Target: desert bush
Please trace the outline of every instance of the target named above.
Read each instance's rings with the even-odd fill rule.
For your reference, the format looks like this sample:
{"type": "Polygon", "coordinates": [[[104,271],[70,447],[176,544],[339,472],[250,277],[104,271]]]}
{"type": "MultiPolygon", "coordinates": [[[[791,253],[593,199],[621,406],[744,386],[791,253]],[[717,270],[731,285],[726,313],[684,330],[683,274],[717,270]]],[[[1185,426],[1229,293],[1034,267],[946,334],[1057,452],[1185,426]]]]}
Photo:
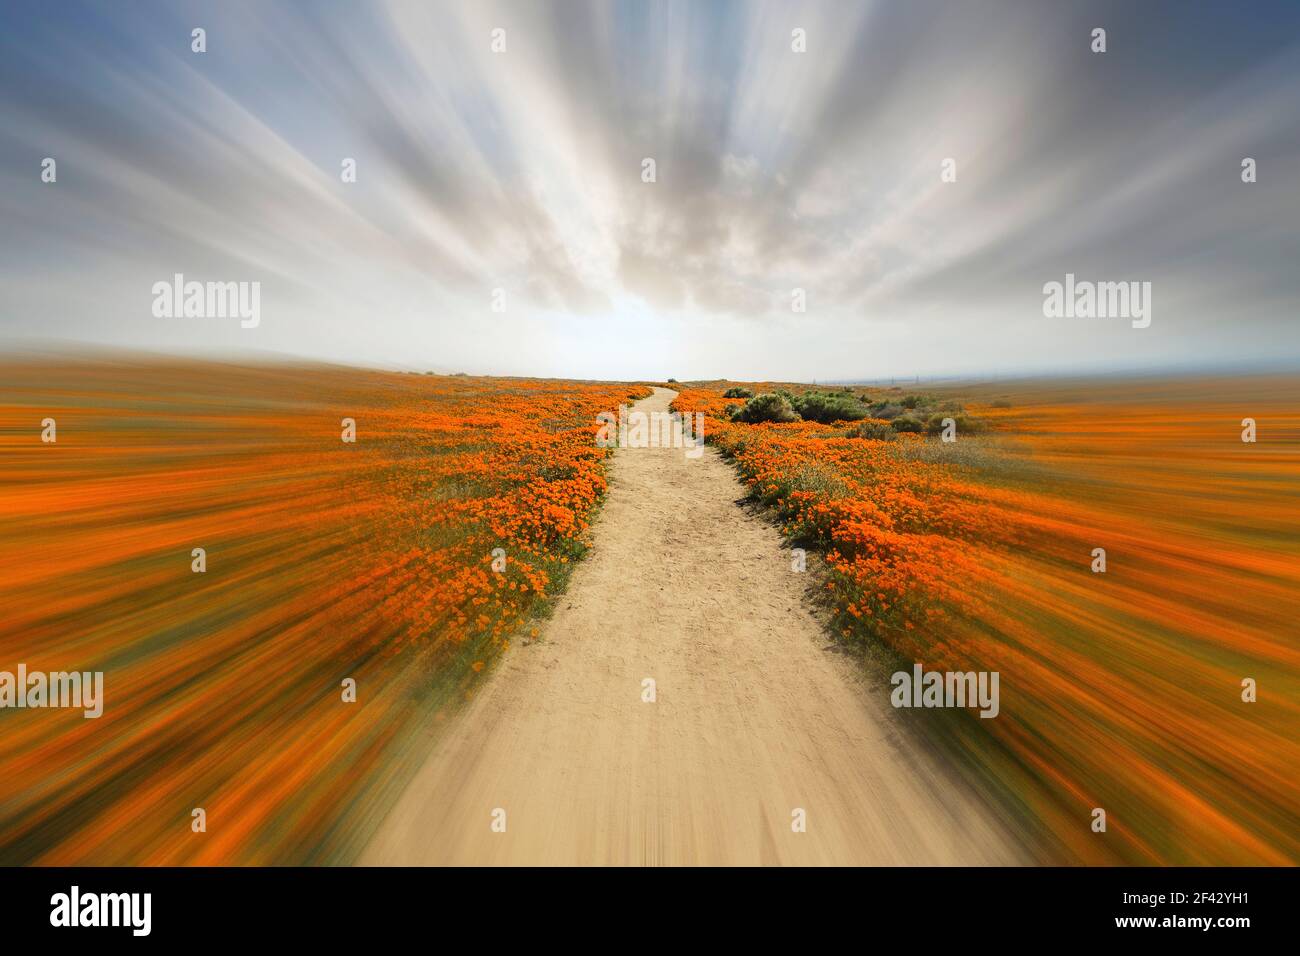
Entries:
{"type": "Polygon", "coordinates": [[[804,419],[826,424],[838,421],[857,421],[868,417],[870,411],[850,395],[830,393],[806,392],[792,400],[792,406],[804,419]]]}
{"type": "Polygon", "coordinates": [[[910,416],[901,416],[893,419],[890,426],[897,432],[920,433],[924,431],[925,425],[919,420],[910,416]]]}
{"type": "Polygon", "coordinates": [[[748,399],[754,397],[754,392],[749,388],[742,386],[734,386],[724,391],[723,398],[735,398],[748,399]]]}
{"type": "Polygon", "coordinates": [[[847,437],[853,437],[873,440],[890,441],[896,439],[897,433],[888,422],[880,420],[871,419],[861,422],[847,433],[847,437]]]}
{"type": "Polygon", "coordinates": [[[955,422],[958,435],[975,433],[981,430],[981,423],[971,417],[958,413],[935,413],[928,418],[925,424],[925,432],[930,435],[937,435],[942,432],[944,420],[950,418],[955,422]]]}
{"type": "Polygon", "coordinates": [[[791,422],[800,420],[800,415],[795,411],[790,402],[785,396],[766,392],[751,399],[733,414],[732,420],[752,424],[762,422],[791,422]]]}

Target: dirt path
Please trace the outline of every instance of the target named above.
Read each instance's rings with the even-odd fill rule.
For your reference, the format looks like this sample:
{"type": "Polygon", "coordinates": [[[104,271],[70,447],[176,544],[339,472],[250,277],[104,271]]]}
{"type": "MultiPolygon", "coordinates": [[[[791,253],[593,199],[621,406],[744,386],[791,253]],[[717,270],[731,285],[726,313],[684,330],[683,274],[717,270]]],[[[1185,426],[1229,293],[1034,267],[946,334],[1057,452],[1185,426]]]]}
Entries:
{"type": "MultiPolygon", "coordinates": [[[[610,493],[594,530],[594,548],[572,578],[568,592],[537,644],[513,648],[483,689],[451,725],[362,855],[365,864],[966,864],[1020,862],[1017,853],[987,813],[898,733],[895,714],[880,694],[866,694],[803,604],[804,576],[793,572],[776,530],[736,505],[742,491],[731,470],[711,447],[693,461],[680,449],[621,449],[613,461],[610,493]],[[642,702],[645,678],[655,680],[657,701],[642,702]],[[796,807],[806,813],[806,833],[791,830],[796,807]],[[493,812],[506,811],[506,832],[492,832],[493,812]]],[[[675,392],[659,389],[638,408],[664,411],[675,392]]]]}

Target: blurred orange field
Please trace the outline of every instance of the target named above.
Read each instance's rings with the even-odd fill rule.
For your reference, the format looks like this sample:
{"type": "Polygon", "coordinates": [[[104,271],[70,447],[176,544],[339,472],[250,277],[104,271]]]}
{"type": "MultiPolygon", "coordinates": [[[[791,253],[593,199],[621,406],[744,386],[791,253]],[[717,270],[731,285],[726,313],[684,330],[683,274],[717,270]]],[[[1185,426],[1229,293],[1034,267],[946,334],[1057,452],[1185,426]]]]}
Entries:
{"type": "Polygon", "coordinates": [[[1293,379],[1257,377],[1139,382],[1115,380],[988,386],[949,391],[986,430],[947,443],[907,433],[880,440],[855,436],[846,424],[741,424],[728,421],[720,386],[684,389],[673,407],[708,413],[707,439],[733,458],[755,497],[774,507],[791,541],[821,548],[836,629],[848,640],[887,648],[894,666],[1001,673],[1002,713],[989,721],[967,713],[941,724],[912,711],[962,752],[974,780],[1000,798],[1046,862],[1160,864],[1296,864],[1300,854],[1300,403],[1293,379]],[[1258,442],[1242,442],[1243,418],[1257,420],[1258,442]],[[1107,832],[1092,832],[1094,807],[1106,810],[1107,832]],[[1258,682],[1258,702],[1242,701],[1245,678],[1258,682]],[[1095,548],[1106,551],[1106,572],[1092,571],[1095,548]]]}
{"type": "MultiPolygon", "coordinates": [[[[0,709],[0,864],[276,864],[350,861],[427,749],[432,733],[512,640],[528,639],[588,543],[588,524],[605,490],[605,450],[596,447],[597,415],[648,392],[640,385],[400,374],[317,366],[253,366],[120,359],[8,363],[0,378],[0,671],[103,671],[104,716],[87,720],[79,709],[0,709]],[[43,419],[56,420],[57,442],[41,441],[43,419]],[[193,571],[193,548],[206,550],[206,571],[193,571]],[[355,420],[356,442],[343,442],[343,419],[355,420]],[[206,812],[206,833],[191,828],[196,808],[206,812]],[[356,681],[356,703],[343,700],[346,679],[356,681]]],[[[789,539],[819,549],[833,628],[848,643],[881,650],[895,666],[1001,673],[999,716],[900,712],[954,753],[1046,863],[1294,864],[1300,861],[1300,495],[1300,403],[1290,379],[1256,378],[1036,383],[939,389],[985,428],[950,443],[907,433],[880,440],[841,423],[740,424],[728,420],[721,387],[683,387],[674,407],[707,413],[706,438],[733,458],[754,496],[772,506],[789,539]],[[1258,442],[1240,441],[1244,417],[1258,421],[1258,442]],[[1106,809],[1107,832],[1091,831],[1093,808],[1106,809]],[[1257,681],[1258,702],[1242,701],[1242,679],[1257,681]],[[1094,548],[1106,549],[1106,573],[1092,572],[1094,548]]]]}
{"type": "Polygon", "coordinates": [[[86,720],[80,710],[0,709],[0,864],[278,864],[341,861],[355,852],[427,735],[417,731],[470,693],[477,674],[540,612],[586,546],[587,523],[605,488],[604,451],[595,447],[596,415],[648,391],[639,386],[398,374],[323,367],[245,367],[207,363],[83,360],[7,364],[0,378],[0,671],[104,671],[104,716],[86,720]],[[56,420],[56,442],[41,441],[45,418],[56,420]],[[343,442],[343,418],[355,420],[356,442],[343,442]],[[206,549],[206,571],[192,570],[194,548],[206,549]],[[207,832],[194,832],[192,810],[206,812],[207,832]],[[356,703],[343,700],[347,678],[356,682],[356,703]]]}

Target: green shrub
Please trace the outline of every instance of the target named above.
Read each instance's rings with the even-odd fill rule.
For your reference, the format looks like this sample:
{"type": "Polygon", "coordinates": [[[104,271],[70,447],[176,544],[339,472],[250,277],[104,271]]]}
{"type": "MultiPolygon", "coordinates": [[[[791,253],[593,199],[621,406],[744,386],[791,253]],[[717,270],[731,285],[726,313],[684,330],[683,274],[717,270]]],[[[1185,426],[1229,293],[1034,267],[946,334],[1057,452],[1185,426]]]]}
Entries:
{"type": "Polygon", "coordinates": [[[919,420],[909,416],[901,416],[893,419],[890,426],[897,432],[920,433],[924,431],[925,425],[919,420]]]}
{"type": "Polygon", "coordinates": [[[874,440],[892,441],[896,439],[897,433],[889,422],[871,419],[861,422],[847,433],[847,437],[853,437],[874,440]]]}
{"type": "Polygon", "coordinates": [[[955,422],[957,435],[974,433],[982,429],[979,422],[963,414],[957,413],[937,413],[930,416],[925,425],[926,434],[937,435],[942,432],[944,419],[950,418],[955,422]]]}
{"type": "Polygon", "coordinates": [[[850,395],[830,393],[805,392],[802,396],[792,399],[792,406],[804,419],[827,424],[837,421],[857,421],[869,417],[869,410],[850,395]]]}
{"type": "Polygon", "coordinates": [[[765,393],[751,399],[733,414],[732,420],[752,424],[762,422],[791,422],[800,420],[800,416],[793,408],[789,400],[782,395],[770,393],[765,393]]]}
{"type": "Polygon", "coordinates": [[[749,388],[742,386],[734,386],[724,391],[723,398],[735,398],[748,399],[754,397],[754,392],[749,388]]]}

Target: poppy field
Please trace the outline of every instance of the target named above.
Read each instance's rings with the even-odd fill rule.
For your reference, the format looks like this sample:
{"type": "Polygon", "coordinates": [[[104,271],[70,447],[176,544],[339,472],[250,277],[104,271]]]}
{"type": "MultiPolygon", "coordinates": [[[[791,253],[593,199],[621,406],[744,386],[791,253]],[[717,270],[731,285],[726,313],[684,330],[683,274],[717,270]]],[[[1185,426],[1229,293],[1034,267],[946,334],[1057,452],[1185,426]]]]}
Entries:
{"type": "Polygon", "coordinates": [[[605,449],[596,448],[597,414],[648,392],[642,386],[374,372],[325,366],[248,366],[108,358],[10,363],[0,378],[0,668],[104,673],[103,716],[87,720],[79,710],[0,709],[0,862],[8,864],[224,864],[329,862],[348,859],[430,735],[510,641],[528,639],[587,543],[589,523],[605,489],[605,449]]]}
{"type": "MultiPolygon", "coordinates": [[[[921,730],[945,738],[975,785],[996,797],[1045,862],[1112,864],[1293,864],[1300,860],[1300,807],[1295,783],[1300,762],[1300,534],[1300,417],[1291,383],[1281,378],[1013,383],[938,390],[972,427],[949,442],[875,421],[733,421],[740,399],[724,397],[725,383],[683,388],[674,408],[707,413],[707,440],[733,460],[753,499],[771,507],[791,545],[817,552],[831,627],[847,644],[885,657],[883,668],[1000,672],[1003,704],[997,719],[931,714],[921,730]],[[1247,417],[1257,424],[1256,441],[1242,441],[1247,417]],[[1098,809],[1105,811],[1105,831],[1094,828],[1098,809]]],[[[912,401],[904,388],[854,389],[848,401],[900,410],[912,401]]],[[[747,391],[771,393],[781,387],[762,383],[747,391]]]]}
{"type": "MultiPolygon", "coordinates": [[[[9,363],[0,383],[0,671],[103,673],[102,710],[0,708],[0,862],[44,864],[277,864],[351,861],[455,711],[511,643],[534,641],[572,569],[592,544],[591,522],[606,490],[609,449],[599,447],[600,416],[650,393],[642,384],[428,375],[340,368],[106,358],[9,363]]],[[[807,563],[828,631],[879,679],[896,669],[999,672],[1002,700],[994,720],[964,710],[899,714],[918,735],[942,747],[1043,863],[1290,865],[1300,860],[1296,767],[1300,767],[1300,563],[1300,413],[1283,378],[1069,381],[900,389],[677,383],[674,410],[705,415],[704,433],[807,563]]]]}

